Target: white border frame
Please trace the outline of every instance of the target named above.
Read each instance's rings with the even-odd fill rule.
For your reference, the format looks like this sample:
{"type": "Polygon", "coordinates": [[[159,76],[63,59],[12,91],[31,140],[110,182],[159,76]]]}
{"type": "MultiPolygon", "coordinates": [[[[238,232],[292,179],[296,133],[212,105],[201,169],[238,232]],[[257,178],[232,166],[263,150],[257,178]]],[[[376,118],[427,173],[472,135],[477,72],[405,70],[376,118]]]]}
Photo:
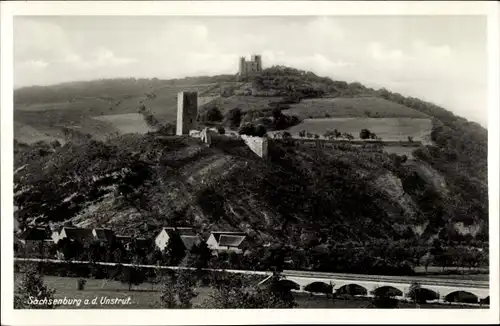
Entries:
{"type": "Polygon", "coordinates": [[[12,235],[13,221],[10,217],[13,211],[13,68],[12,31],[13,16],[20,15],[207,15],[215,16],[310,15],[484,15],[488,17],[489,124],[488,129],[489,145],[488,149],[490,238],[490,309],[478,310],[451,310],[447,309],[425,310],[398,309],[394,310],[364,310],[360,313],[352,309],[239,310],[104,310],[13,311],[13,266],[7,258],[2,265],[1,294],[2,324],[9,325],[19,324],[28,325],[120,325],[149,324],[154,325],[189,324],[309,324],[356,323],[395,324],[406,323],[451,323],[499,323],[499,208],[498,204],[499,194],[498,184],[499,180],[499,85],[499,21],[500,8],[497,2],[464,1],[460,2],[409,2],[405,1],[391,2],[382,1],[356,2],[299,1],[295,2],[277,1],[218,1],[167,1],[163,2],[137,1],[124,2],[104,1],[75,1],[17,2],[1,2],[1,127],[2,154],[1,201],[1,231],[2,257],[13,257],[12,235]]]}

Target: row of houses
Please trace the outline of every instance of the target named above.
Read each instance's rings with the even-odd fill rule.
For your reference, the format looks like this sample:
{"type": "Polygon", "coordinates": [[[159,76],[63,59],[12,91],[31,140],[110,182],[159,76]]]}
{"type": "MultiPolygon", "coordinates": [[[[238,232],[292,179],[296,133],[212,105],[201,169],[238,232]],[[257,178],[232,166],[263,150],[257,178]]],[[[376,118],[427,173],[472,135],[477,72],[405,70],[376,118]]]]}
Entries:
{"type": "Polygon", "coordinates": [[[81,243],[92,242],[102,243],[103,245],[112,241],[118,241],[122,243],[125,249],[129,249],[132,242],[146,248],[153,243],[160,251],[164,251],[175,234],[179,236],[186,250],[190,250],[193,246],[205,241],[209,249],[216,251],[227,251],[240,253],[247,249],[247,235],[242,232],[212,231],[206,242],[192,227],[165,227],[161,229],[154,239],[140,238],[115,234],[113,230],[105,228],[83,228],[64,226],[52,231],[48,228],[39,228],[31,227],[24,230],[15,235],[15,243],[24,247],[34,248],[38,248],[41,243],[48,244],[56,244],[63,239],[67,239],[71,241],[77,241],[81,243]]]}

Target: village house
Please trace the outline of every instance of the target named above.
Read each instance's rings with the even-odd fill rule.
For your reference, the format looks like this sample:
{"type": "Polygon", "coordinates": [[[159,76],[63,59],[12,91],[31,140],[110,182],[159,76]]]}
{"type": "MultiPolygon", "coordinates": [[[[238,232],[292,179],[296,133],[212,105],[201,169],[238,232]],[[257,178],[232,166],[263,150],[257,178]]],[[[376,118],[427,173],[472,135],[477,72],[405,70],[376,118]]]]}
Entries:
{"type": "Polygon", "coordinates": [[[247,249],[247,243],[246,239],[247,237],[246,233],[242,232],[213,231],[207,241],[207,245],[211,250],[218,251],[226,251],[238,253],[241,253],[247,249]]]}
{"type": "Polygon", "coordinates": [[[50,237],[50,230],[46,228],[29,227],[17,234],[15,237],[18,249],[22,250],[24,253],[35,252],[42,250],[46,252],[49,246],[54,243],[50,237]]]}
{"type": "Polygon", "coordinates": [[[120,235],[116,235],[115,237],[117,241],[123,245],[124,249],[128,250],[130,249],[130,245],[132,241],[132,237],[130,236],[120,235]]]}
{"type": "Polygon", "coordinates": [[[72,241],[77,241],[81,243],[95,242],[96,241],[103,244],[112,241],[115,236],[114,231],[110,229],[100,228],[88,228],[66,227],[66,226],[52,232],[52,238],[55,244],[62,240],[66,238],[72,241]]]}
{"type": "Polygon", "coordinates": [[[192,228],[188,227],[164,227],[155,238],[155,244],[158,249],[163,252],[167,246],[172,236],[176,235],[177,233],[180,237],[186,249],[187,250],[191,250],[192,246],[201,242],[201,240],[198,235],[194,232],[192,228]]]}

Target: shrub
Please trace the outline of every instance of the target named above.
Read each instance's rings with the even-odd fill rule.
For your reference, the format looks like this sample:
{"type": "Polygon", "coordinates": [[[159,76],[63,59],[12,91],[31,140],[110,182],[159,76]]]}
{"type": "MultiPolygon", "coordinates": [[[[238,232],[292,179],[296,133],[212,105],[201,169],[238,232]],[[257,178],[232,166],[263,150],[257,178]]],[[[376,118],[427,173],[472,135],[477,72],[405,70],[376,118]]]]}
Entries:
{"type": "Polygon", "coordinates": [[[87,282],[88,281],[82,278],[81,278],[77,280],[77,289],[80,291],[84,290],[85,286],[87,282]]]}
{"type": "Polygon", "coordinates": [[[218,126],[217,129],[218,133],[221,134],[225,134],[225,130],[224,127],[220,126],[218,126]]]}
{"type": "Polygon", "coordinates": [[[249,123],[245,123],[239,128],[238,133],[241,135],[246,135],[253,136],[255,133],[255,127],[253,124],[249,123]]]}
{"type": "Polygon", "coordinates": [[[203,117],[204,119],[202,120],[209,122],[218,122],[223,120],[223,116],[220,110],[215,106],[211,106],[205,113],[203,117]]]}
{"type": "Polygon", "coordinates": [[[254,136],[263,137],[267,132],[266,128],[262,125],[261,124],[256,127],[255,128],[254,132],[254,136]]]}
{"type": "Polygon", "coordinates": [[[238,108],[233,108],[227,113],[226,118],[231,128],[237,128],[240,126],[242,117],[242,113],[240,109],[238,108]]]}
{"type": "Polygon", "coordinates": [[[371,135],[371,132],[367,129],[362,129],[360,132],[359,137],[362,139],[369,139],[371,135]]]}
{"type": "Polygon", "coordinates": [[[38,270],[36,265],[31,264],[26,266],[25,272],[21,281],[17,286],[14,292],[14,309],[53,309],[56,307],[53,303],[55,290],[49,288],[44,284],[42,275],[38,270]],[[41,304],[28,304],[32,299],[43,300],[41,304]]]}

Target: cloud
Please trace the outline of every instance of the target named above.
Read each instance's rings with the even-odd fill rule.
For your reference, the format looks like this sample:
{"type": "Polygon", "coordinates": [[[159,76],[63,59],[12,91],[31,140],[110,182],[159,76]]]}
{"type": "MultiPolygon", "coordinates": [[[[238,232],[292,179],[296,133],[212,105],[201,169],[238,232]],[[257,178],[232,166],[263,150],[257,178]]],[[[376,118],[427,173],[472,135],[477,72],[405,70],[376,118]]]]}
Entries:
{"type": "Polygon", "coordinates": [[[368,44],[368,49],[369,53],[373,59],[382,61],[391,60],[395,60],[402,59],[403,57],[403,53],[401,50],[397,49],[387,49],[382,43],[378,42],[372,42],[368,44]]]}
{"type": "Polygon", "coordinates": [[[47,84],[73,80],[120,77],[172,78],[195,75],[231,74],[236,72],[238,57],[258,53],[262,54],[264,67],[280,64],[307,70],[339,80],[358,81],[374,88],[385,87],[411,96],[423,96],[432,101],[451,104],[449,108],[466,111],[466,106],[482,101],[476,98],[484,94],[480,89],[486,89],[487,60],[486,55],[485,36],[484,21],[478,20],[469,23],[467,18],[447,22],[443,17],[420,19],[391,20],[386,17],[208,17],[115,17],[111,18],[87,17],[44,17],[14,18],[14,41],[15,77],[17,85],[47,84]],[[465,34],[463,24],[468,27],[465,34]]]}
{"type": "Polygon", "coordinates": [[[28,68],[32,68],[37,70],[40,69],[45,69],[49,64],[48,62],[41,60],[28,60],[30,61],[26,61],[19,64],[22,66],[28,68]]]}

